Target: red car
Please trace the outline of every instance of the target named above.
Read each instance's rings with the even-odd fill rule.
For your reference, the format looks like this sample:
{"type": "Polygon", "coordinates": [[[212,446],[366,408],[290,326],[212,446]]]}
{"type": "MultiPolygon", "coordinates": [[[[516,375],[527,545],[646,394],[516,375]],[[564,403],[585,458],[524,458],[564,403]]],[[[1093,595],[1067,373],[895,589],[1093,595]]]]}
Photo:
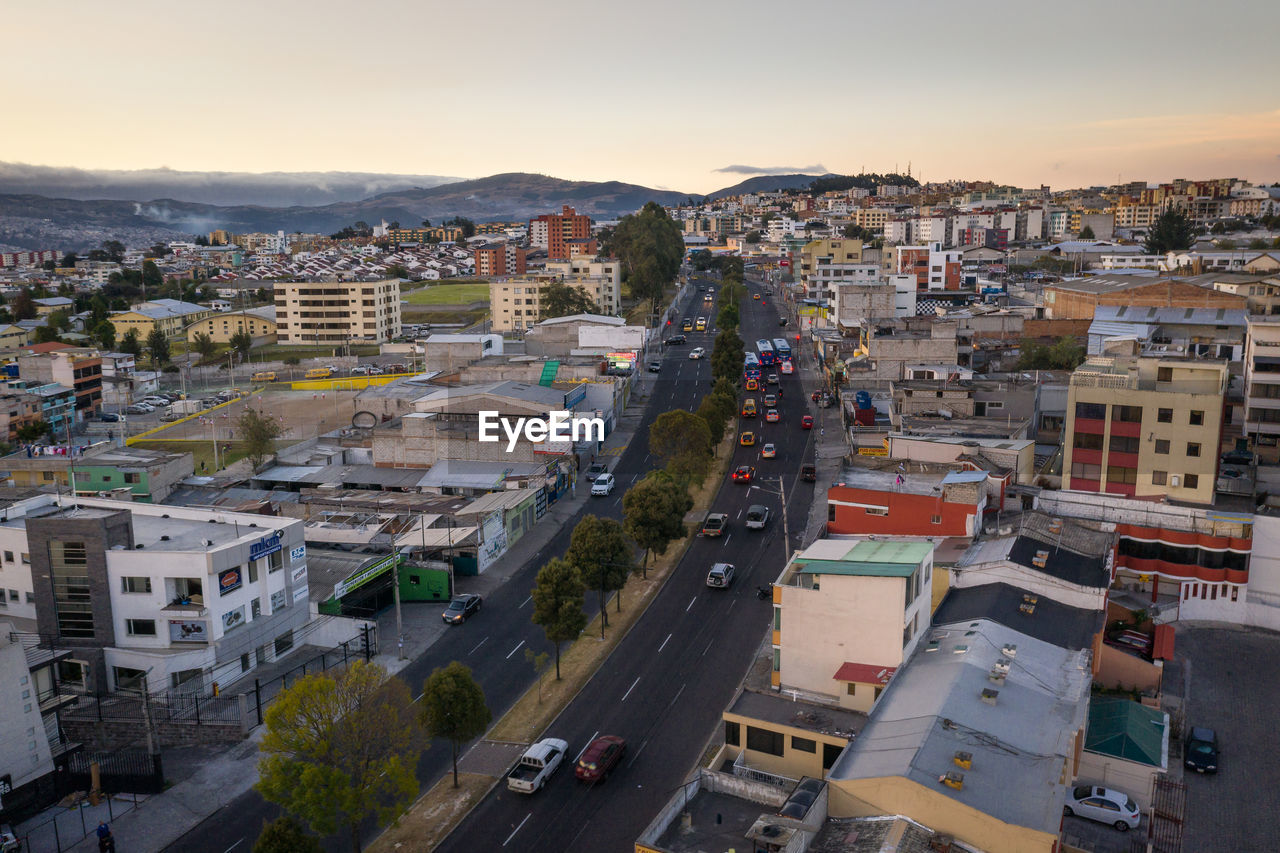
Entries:
{"type": "Polygon", "coordinates": [[[802,429],[811,430],[815,421],[812,416],[807,414],[802,417],[801,424],[802,429]]]}
{"type": "Polygon", "coordinates": [[[754,479],[755,471],[753,467],[748,465],[744,465],[738,467],[731,475],[732,480],[736,482],[744,482],[749,483],[754,479]]]}
{"type": "Polygon", "coordinates": [[[606,779],[609,773],[619,762],[625,753],[627,743],[620,736],[604,735],[593,740],[579,756],[575,769],[575,775],[577,779],[593,783],[606,779]]]}

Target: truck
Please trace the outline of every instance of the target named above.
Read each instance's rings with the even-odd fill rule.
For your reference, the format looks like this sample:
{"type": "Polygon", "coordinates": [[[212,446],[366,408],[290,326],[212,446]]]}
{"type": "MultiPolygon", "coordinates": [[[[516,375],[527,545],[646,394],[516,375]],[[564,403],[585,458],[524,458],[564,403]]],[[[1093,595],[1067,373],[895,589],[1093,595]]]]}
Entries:
{"type": "Polygon", "coordinates": [[[529,747],[508,775],[507,782],[508,789],[516,792],[532,794],[542,787],[562,762],[569,746],[565,740],[553,738],[546,738],[529,747]]]}
{"type": "Polygon", "coordinates": [[[205,407],[203,401],[196,399],[186,399],[182,400],[178,400],[172,403],[169,411],[174,414],[185,416],[200,413],[205,407]]]}
{"type": "Polygon", "coordinates": [[[703,536],[712,537],[717,537],[722,536],[728,524],[728,515],[723,513],[710,513],[706,518],[702,527],[701,532],[703,536]]]}
{"type": "Polygon", "coordinates": [[[751,505],[747,511],[746,520],[746,525],[747,529],[764,529],[769,519],[770,511],[768,507],[763,505],[751,505]]]}

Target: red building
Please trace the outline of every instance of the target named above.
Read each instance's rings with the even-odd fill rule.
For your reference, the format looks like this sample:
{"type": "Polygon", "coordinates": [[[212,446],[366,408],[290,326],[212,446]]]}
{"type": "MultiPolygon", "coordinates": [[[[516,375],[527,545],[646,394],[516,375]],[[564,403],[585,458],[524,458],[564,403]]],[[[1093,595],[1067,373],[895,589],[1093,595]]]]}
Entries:
{"type": "Polygon", "coordinates": [[[986,486],[989,475],[984,471],[935,472],[924,474],[886,470],[847,469],[842,475],[844,481],[833,483],[828,491],[828,534],[954,537],[973,537],[979,529],[983,512],[987,505],[986,486]]]}
{"type": "Polygon", "coordinates": [[[546,214],[535,218],[532,222],[545,222],[547,227],[548,251],[548,260],[562,260],[571,258],[566,241],[591,238],[591,220],[589,216],[577,214],[574,208],[564,205],[560,214],[546,214]]]}
{"type": "Polygon", "coordinates": [[[507,275],[519,275],[527,272],[526,253],[524,249],[510,242],[500,241],[481,245],[474,250],[476,276],[491,277],[507,275]]]}

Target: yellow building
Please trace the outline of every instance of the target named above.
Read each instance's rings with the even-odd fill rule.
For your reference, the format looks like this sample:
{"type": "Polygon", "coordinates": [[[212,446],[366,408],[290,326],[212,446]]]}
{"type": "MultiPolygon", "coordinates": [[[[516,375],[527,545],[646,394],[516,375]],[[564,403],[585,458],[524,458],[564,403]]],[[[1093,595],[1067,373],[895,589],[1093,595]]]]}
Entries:
{"type": "Polygon", "coordinates": [[[822,779],[867,720],[864,715],[794,699],[787,695],[743,689],[723,713],[725,747],[715,766],[727,759],[756,771],[792,779],[808,776],[822,779]]]}
{"type": "Polygon", "coordinates": [[[543,289],[553,281],[582,289],[593,300],[601,315],[614,316],[620,312],[621,265],[619,261],[607,259],[576,258],[569,261],[547,262],[548,274],[519,276],[492,281],[490,287],[492,330],[496,332],[523,330],[533,327],[541,318],[541,304],[543,289]]]}
{"type": "Polygon", "coordinates": [[[274,287],[276,338],[282,344],[331,346],[353,342],[383,342],[392,340],[401,333],[400,285],[397,279],[379,281],[355,282],[322,281],[312,282],[275,282],[274,287]]]}
{"type": "Polygon", "coordinates": [[[145,340],[157,324],[168,338],[180,337],[190,324],[213,314],[213,309],[203,306],[171,299],[160,299],[134,305],[130,310],[111,313],[108,318],[115,328],[117,341],[123,339],[130,330],[136,330],[140,339],[145,340]]]}
{"type": "Polygon", "coordinates": [[[275,306],[269,306],[264,308],[250,309],[244,311],[220,312],[191,324],[186,330],[186,338],[188,342],[194,342],[197,335],[202,334],[209,336],[215,343],[229,343],[232,337],[242,330],[247,330],[256,345],[274,343],[276,338],[275,306]]]}
{"type": "Polygon", "coordinates": [[[878,232],[882,232],[893,211],[883,208],[870,207],[854,209],[850,214],[850,219],[852,223],[866,229],[878,232]]]}
{"type": "Polygon", "coordinates": [[[15,324],[0,325],[0,349],[12,349],[26,345],[31,342],[31,333],[15,324]]]}

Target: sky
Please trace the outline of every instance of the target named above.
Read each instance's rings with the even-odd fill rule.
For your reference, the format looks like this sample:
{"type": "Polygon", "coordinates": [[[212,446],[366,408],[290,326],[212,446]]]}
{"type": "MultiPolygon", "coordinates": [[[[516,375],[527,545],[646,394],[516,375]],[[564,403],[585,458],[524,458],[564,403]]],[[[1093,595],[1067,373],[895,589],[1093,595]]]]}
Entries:
{"type": "Polygon", "coordinates": [[[709,192],[757,173],[903,171],[926,180],[963,179],[1060,188],[1179,177],[1238,177],[1258,182],[1280,181],[1280,56],[1266,38],[1280,29],[1280,4],[1270,0],[1074,0],[1070,3],[918,0],[791,0],[648,0],[644,3],[572,0],[370,0],[357,4],[332,0],[230,0],[197,6],[150,0],[7,4],[5,72],[0,78],[7,125],[0,137],[0,160],[81,168],[246,171],[364,171],[480,177],[515,170],[578,180],[617,180],[691,193],[709,192]]]}

